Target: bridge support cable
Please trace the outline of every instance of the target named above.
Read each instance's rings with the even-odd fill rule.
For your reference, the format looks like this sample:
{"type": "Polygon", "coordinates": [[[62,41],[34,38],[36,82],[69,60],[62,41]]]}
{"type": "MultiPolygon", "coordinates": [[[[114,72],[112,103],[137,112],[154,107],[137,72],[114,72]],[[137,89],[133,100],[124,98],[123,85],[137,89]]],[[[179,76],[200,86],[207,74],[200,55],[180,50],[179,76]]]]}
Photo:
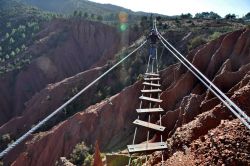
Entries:
{"type": "Polygon", "coordinates": [[[250,129],[250,119],[234,102],[230,99],[214,84],[204,75],[192,64],[177,50],[159,33],[157,29],[156,30],[157,32],[161,42],[167,50],[168,50],[192,73],[211,91],[214,95],[218,97],[227,108],[238,118],[239,118],[242,123],[249,129],[250,129]]]}
{"type": "Polygon", "coordinates": [[[118,62],[105,72],[89,84],[83,89],[70,99],[58,108],[48,116],[36,125],[33,127],[27,132],[18,139],[13,143],[9,146],[3,151],[0,154],[0,159],[2,158],[14,148],[19,144],[24,141],[27,137],[33,133],[39,128],[42,126],[49,120],[61,111],[69,104],[82,94],[84,92],[100,80],[115,68],[129,57],[134,53],[140,49],[147,41],[145,40],[136,48],[130,53],[118,62]]]}

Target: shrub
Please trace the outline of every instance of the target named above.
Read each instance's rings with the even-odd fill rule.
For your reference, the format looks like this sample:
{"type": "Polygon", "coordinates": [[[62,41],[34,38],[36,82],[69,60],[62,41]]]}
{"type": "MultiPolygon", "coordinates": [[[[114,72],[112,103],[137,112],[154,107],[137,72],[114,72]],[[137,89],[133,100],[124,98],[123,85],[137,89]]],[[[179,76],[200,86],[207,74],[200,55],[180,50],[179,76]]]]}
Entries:
{"type": "Polygon", "coordinates": [[[206,43],[206,41],[202,36],[198,36],[192,39],[191,40],[188,46],[188,49],[191,50],[201,45],[206,43]]]}
{"type": "Polygon", "coordinates": [[[142,160],[139,158],[132,161],[132,166],[142,166],[142,160]]]}
{"type": "Polygon", "coordinates": [[[84,166],[88,166],[93,165],[93,160],[94,162],[93,155],[88,155],[85,159],[83,165],[84,166]]]}
{"type": "Polygon", "coordinates": [[[246,29],[250,29],[250,24],[248,24],[247,26],[246,24],[246,29]]]}
{"type": "Polygon", "coordinates": [[[222,33],[220,32],[215,32],[207,38],[209,38],[209,41],[216,39],[222,35],[222,33]]]}
{"type": "Polygon", "coordinates": [[[7,133],[7,134],[2,135],[0,138],[0,142],[3,143],[7,143],[11,142],[11,139],[10,134],[7,133]]]}
{"type": "Polygon", "coordinates": [[[89,151],[90,149],[83,143],[85,142],[80,142],[82,143],[78,143],[75,147],[70,155],[70,162],[71,162],[76,165],[82,165],[84,163],[85,159],[88,159],[89,161],[89,154],[90,156],[89,151]]]}

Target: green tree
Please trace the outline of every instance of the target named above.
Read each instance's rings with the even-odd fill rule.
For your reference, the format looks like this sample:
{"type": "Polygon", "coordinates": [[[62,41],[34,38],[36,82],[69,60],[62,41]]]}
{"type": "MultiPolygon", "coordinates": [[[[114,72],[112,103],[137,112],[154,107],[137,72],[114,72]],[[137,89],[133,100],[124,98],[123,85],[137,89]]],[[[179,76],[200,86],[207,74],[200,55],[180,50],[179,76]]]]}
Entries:
{"type": "Polygon", "coordinates": [[[103,19],[103,18],[100,14],[97,18],[98,21],[102,21],[103,19]]]}
{"type": "Polygon", "coordinates": [[[16,54],[19,54],[20,53],[20,49],[18,48],[15,49],[16,54]]]}
{"type": "Polygon", "coordinates": [[[82,11],[79,11],[78,14],[79,17],[82,17],[83,13],[82,15],[82,11]]]}
{"type": "Polygon", "coordinates": [[[86,11],[84,14],[84,18],[88,18],[89,15],[86,11]]]}
{"type": "Polygon", "coordinates": [[[91,19],[93,19],[94,21],[95,17],[95,14],[92,13],[91,15],[91,19]]]}
{"type": "Polygon", "coordinates": [[[157,16],[156,19],[158,21],[160,21],[162,19],[161,16],[157,16]]]}
{"type": "Polygon", "coordinates": [[[189,13],[185,14],[181,14],[180,18],[181,17],[183,19],[191,19],[192,17],[193,16],[189,13]]]}
{"type": "Polygon", "coordinates": [[[11,37],[9,41],[9,44],[11,44],[15,43],[15,40],[11,37]]]}
{"type": "Polygon", "coordinates": [[[11,26],[11,22],[7,22],[6,25],[7,28],[10,28],[11,26]]]}
{"type": "Polygon", "coordinates": [[[23,44],[22,43],[21,49],[23,52],[26,48],[27,47],[23,44]]]}
{"type": "Polygon", "coordinates": [[[5,39],[8,39],[10,35],[9,35],[8,31],[5,35],[5,39]]]}
{"type": "Polygon", "coordinates": [[[15,57],[15,55],[16,55],[14,51],[11,51],[11,55],[10,53],[11,57],[15,57]]]}
{"type": "Polygon", "coordinates": [[[12,35],[14,35],[16,31],[17,30],[13,28],[11,34],[12,35]]]}
{"type": "Polygon", "coordinates": [[[25,33],[22,33],[21,37],[22,35],[22,39],[23,37],[25,40],[26,36],[25,33]]]}
{"type": "Polygon", "coordinates": [[[5,57],[7,59],[9,59],[10,58],[8,54],[6,54],[5,57]]]}
{"type": "Polygon", "coordinates": [[[140,23],[141,27],[146,28],[148,24],[148,21],[147,18],[148,20],[147,16],[142,16],[141,18],[141,22],[140,23]]]}
{"type": "Polygon", "coordinates": [[[248,12],[244,17],[244,19],[250,19],[250,12],[248,12]]]}
{"type": "Polygon", "coordinates": [[[219,14],[212,12],[209,13],[209,18],[214,19],[220,19],[221,17],[219,14]]]}
{"type": "Polygon", "coordinates": [[[209,18],[209,13],[207,12],[203,12],[201,13],[196,13],[194,17],[195,18],[200,19],[204,19],[209,18]]]}
{"type": "Polygon", "coordinates": [[[225,17],[225,19],[232,20],[232,19],[236,19],[236,15],[234,14],[227,14],[225,17]]]}
{"type": "Polygon", "coordinates": [[[19,25],[18,30],[20,32],[25,32],[26,30],[26,26],[24,25],[19,25]]]}
{"type": "Polygon", "coordinates": [[[73,16],[76,17],[78,12],[77,11],[76,9],[73,13],[73,16]]]}

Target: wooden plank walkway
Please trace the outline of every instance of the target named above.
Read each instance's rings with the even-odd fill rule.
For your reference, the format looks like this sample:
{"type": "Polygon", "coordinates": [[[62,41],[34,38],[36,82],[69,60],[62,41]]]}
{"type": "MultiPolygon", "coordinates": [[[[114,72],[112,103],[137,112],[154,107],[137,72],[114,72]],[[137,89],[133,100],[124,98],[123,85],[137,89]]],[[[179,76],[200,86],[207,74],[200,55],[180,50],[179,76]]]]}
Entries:
{"type": "Polygon", "coordinates": [[[138,119],[133,122],[133,123],[137,125],[152,129],[159,131],[164,131],[165,129],[165,127],[163,126],[157,125],[152,123],[146,122],[138,119]]]}
{"type": "Polygon", "coordinates": [[[160,150],[168,149],[167,148],[167,144],[164,142],[157,142],[155,143],[145,143],[141,144],[127,145],[127,146],[129,153],[142,152],[150,151],[155,150],[155,151],[160,150]]]}
{"type": "Polygon", "coordinates": [[[155,102],[160,103],[162,102],[162,100],[148,97],[144,96],[140,96],[139,99],[144,100],[155,102]]]}
{"type": "Polygon", "coordinates": [[[137,113],[152,113],[157,112],[155,113],[159,112],[161,112],[165,111],[161,108],[146,108],[142,109],[136,109],[137,113]]]}

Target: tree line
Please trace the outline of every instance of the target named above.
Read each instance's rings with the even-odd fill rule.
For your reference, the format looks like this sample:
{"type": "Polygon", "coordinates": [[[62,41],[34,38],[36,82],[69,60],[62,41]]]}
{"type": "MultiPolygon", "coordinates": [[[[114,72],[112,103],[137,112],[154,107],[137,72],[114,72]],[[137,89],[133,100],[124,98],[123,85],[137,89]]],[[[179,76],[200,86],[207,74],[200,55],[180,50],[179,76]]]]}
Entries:
{"type": "MultiPolygon", "coordinates": [[[[196,13],[193,17],[193,15],[189,13],[185,14],[181,14],[180,17],[180,18],[185,19],[189,19],[193,18],[198,19],[222,19],[222,17],[218,14],[214,12],[202,12],[200,13],[196,13]]],[[[230,13],[226,15],[225,16],[224,18],[229,20],[231,19],[235,19],[237,18],[236,14],[230,13]]],[[[244,16],[241,18],[244,19],[249,20],[250,18],[250,12],[249,12],[244,16]]]]}

